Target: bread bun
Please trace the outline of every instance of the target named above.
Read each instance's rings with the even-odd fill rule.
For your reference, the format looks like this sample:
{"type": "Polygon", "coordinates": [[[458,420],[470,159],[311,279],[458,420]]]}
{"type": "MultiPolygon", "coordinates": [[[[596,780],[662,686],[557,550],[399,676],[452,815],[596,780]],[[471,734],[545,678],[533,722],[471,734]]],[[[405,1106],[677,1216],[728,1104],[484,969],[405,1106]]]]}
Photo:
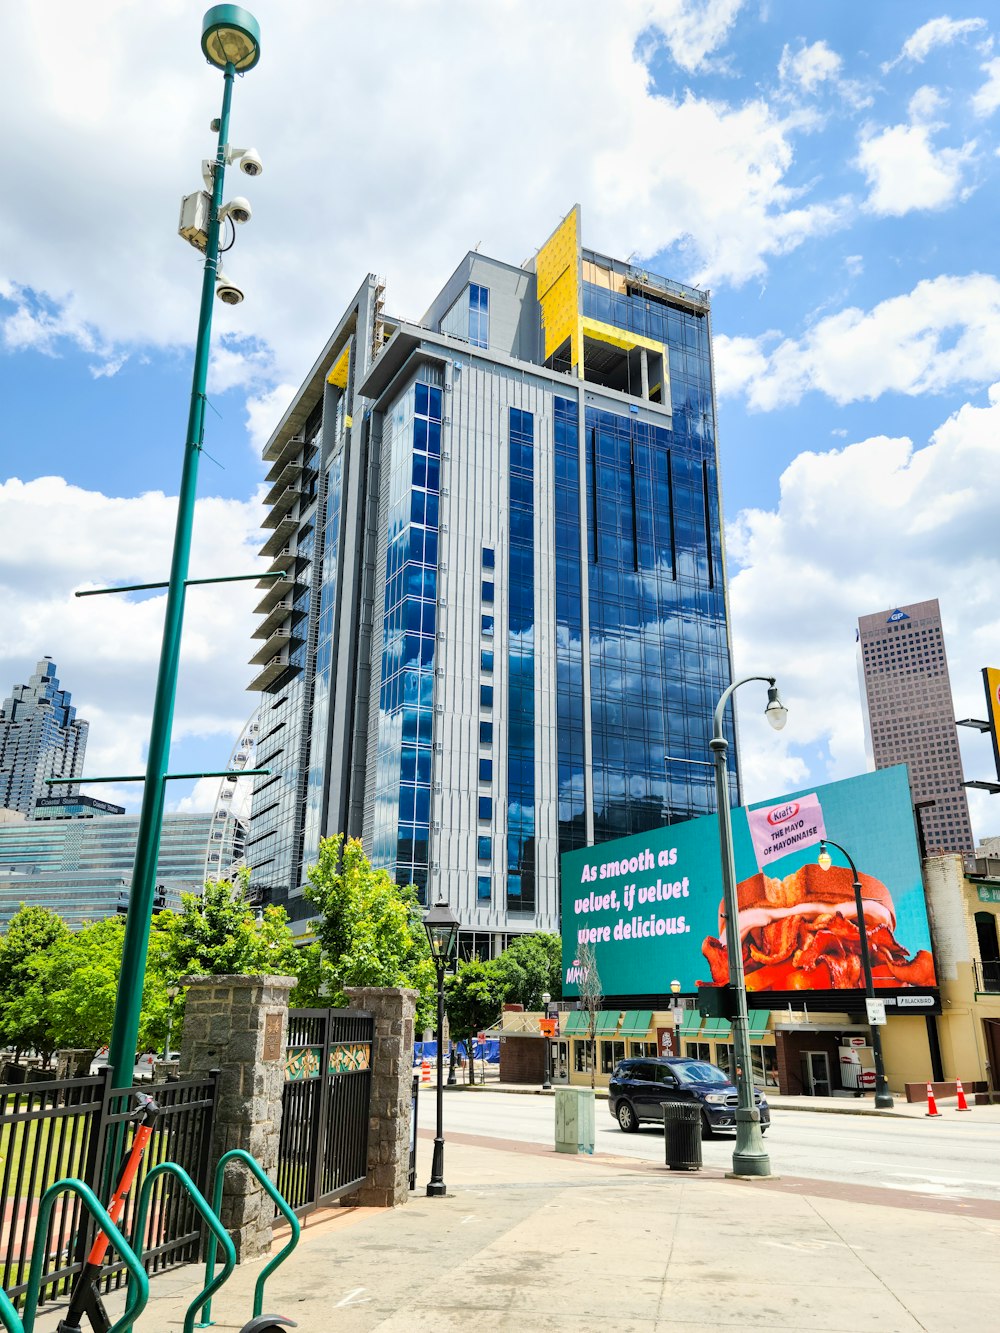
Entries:
{"type": "MultiPolygon", "coordinates": [[[[789,915],[817,916],[826,912],[838,911],[847,918],[857,917],[852,873],[846,867],[832,866],[827,870],[815,863],[807,863],[782,879],[759,873],[740,882],[737,887],[741,935],[752,929],[789,915]]],[[[872,876],[859,872],[865,915],[871,925],[881,921],[894,930],[896,921],[891,895],[883,883],[872,876]]],[[[725,930],[725,901],[719,905],[720,938],[725,930]]]]}

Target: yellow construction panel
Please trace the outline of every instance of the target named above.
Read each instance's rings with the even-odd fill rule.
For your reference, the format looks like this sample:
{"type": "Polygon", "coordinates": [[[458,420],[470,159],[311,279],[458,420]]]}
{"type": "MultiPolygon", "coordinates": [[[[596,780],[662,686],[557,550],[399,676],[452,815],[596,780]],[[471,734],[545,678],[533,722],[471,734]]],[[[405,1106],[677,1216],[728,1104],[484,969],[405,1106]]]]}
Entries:
{"type": "Polygon", "coordinates": [[[346,389],[348,380],[350,357],[350,342],[343,349],[327,377],[327,382],[342,389],[346,389]]]}
{"type": "Polygon", "coordinates": [[[544,332],[544,357],[548,358],[569,338],[571,342],[571,361],[576,366],[579,362],[580,271],[579,208],[577,204],[567,215],[536,255],[536,270],[538,298],[541,309],[544,332]]]}
{"type": "Polygon", "coordinates": [[[642,335],[625,330],[613,325],[587,317],[582,322],[584,335],[615,346],[627,351],[640,347],[644,347],[660,354],[665,353],[665,345],[642,335]]]}

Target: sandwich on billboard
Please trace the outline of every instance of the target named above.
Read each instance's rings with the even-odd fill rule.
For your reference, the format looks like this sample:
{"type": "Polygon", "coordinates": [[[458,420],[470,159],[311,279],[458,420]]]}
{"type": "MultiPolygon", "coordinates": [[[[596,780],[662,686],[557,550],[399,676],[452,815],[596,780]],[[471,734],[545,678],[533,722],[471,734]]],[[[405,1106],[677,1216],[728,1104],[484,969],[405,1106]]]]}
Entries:
{"type": "MultiPolygon", "coordinates": [[[[926,1011],[937,1005],[936,980],[907,771],[902,765],[732,810],[740,933],[748,994],[765,994],[772,1006],[850,990],[864,994],[859,927],[867,931],[875,986],[892,1009],[926,1011]],[[817,862],[820,840],[827,837],[843,845],[854,859],[861,883],[864,922],[858,923],[852,875],[838,852],[832,850],[834,864],[825,871],[817,862]]],[[[578,949],[585,940],[592,945],[603,993],[616,996],[666,994],[675,978],[684,993],[727,983],[729,977],[717,818],[712,815],[562,855],[563,990],[566,996],[578,995],[581,970],[578,949]]]]}

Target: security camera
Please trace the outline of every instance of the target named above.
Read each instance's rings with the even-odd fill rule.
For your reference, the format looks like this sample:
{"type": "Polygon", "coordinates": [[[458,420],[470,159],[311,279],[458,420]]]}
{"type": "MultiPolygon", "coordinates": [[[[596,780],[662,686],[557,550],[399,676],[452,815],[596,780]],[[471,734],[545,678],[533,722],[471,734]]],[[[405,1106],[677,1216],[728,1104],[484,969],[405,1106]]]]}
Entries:
{"type": "Polygon", "coordinates": [[[250,221],[252,217],[252,210],[249,201],[244,197],[234,197],[231,201],[224,205],[219,216],[230,218],[235,224],[244,224],[250,221]]]}
{"type": "Polygon", "coordinates": [[[250,148],[243,151],[240,163],[240,167],[243,172],[251,177],[255,177],[261,174],[263,170],[263,164],[258,154],[255,149],[250,148]]]}
{"type": "Polygon", "coordinates": [[[225,274],[220,271],[217,275],[216,282],[216,295],[223,303],[234,305],[241,303],[244,299],[244,292],[230,281],[225,274]]]}

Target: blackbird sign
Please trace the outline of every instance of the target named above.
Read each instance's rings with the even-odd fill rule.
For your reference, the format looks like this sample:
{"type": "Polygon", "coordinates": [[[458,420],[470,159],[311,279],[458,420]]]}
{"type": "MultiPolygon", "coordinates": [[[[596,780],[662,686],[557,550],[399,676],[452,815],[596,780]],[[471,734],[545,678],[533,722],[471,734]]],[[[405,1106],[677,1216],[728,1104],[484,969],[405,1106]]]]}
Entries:
{"type": "MultiPolygon", "coordinates": [[[[867,932],[875,987],[892,1009],[905,1007],[904,994],[928,1008],[935,1006],[937,985],[906,768],[898,766],[732,810],[740,932],[747,989],[801,1005],[802,993],[863,992],[859,931],[867,932]],[[863,917],[859,920],[851,873],[838,854],[826,871],[817,862],[818,842],[827,836],[850,850],[860,877],[863,917]]],[[[562,855],[563,991],[577,996],[585,968],[578,955],[581,944],[592,945],[603,993],[610,996],[662,994],[675,978],[685,993],[728,982],[729,973],[717,819],[712,815],[562,855]]]]}

